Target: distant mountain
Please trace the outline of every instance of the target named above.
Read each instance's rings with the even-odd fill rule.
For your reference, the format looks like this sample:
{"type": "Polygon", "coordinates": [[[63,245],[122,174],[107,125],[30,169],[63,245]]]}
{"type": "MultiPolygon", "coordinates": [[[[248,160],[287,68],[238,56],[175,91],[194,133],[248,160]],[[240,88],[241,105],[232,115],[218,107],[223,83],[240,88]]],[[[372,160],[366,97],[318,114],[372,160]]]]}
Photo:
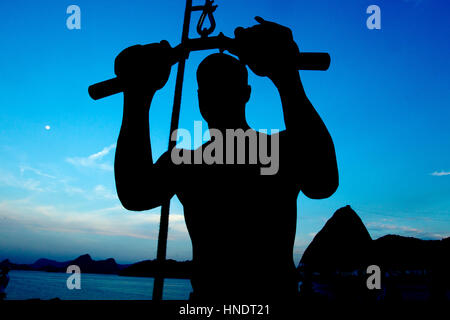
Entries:
{"type": "Polygon", "coordinates": [[[120,269],[115,260],[111,258],[105,260],[93,261],[89,254],[85,254],[77,258],[69,263],[71,265],[75,265],[79,266],[83,273],[89,273],[113,274],[119,274],[120,269]]]}
{"type": "Polygon", "coordinates": [[[322,229],[314,238],[305,251],[301,259],[300,264],[308,267],[309,269],[317,271],[336,270],[354,270],[366,266],[369,261],[372,239],[361,219],[352,208],[348,205],[340,209],[335,212],[322,229]]]}
{"type": "Polygon", "coordinates": [[[372,301],[379,300],[395,302],[405,300],[421,300],[448,301],[450,297],[450,237],[440,240],[424,240],[396,235],[386,235],[373,241],[357,213],[347,206],[336,211],[306,249],[298,267],[301,284],[300,294],[307,299],[336,299],[352,301],[372,301]],[[383,290],[368,290],[366,282],[368,276],[366,270],[369,265],[376,265],[380,267],[381,273],[381,285],[383,290]]]}
{"type": "Polygon", "coordinates": [[[38,259],[37,261],[30,265],[31,268],[37,270],[43,270],[46,268],[63,268],[68,266],[69,261],[63,262],[59,262],[57,261],[44,258],[40,258],[42,259],[38,259]]]}
{"type": "Polygon", "coordinates": [[[93,260],[89,254],[84,254],[72,260],[61,262],[44,258],[39,259],[31,264],[17,264],[13,263],[7,259],[0,263],[0,269],[7,267],[12,270],[26,270],[35,271],[58,272],[66,272],[68,265],[78,265],[82,273],[111,274],[116,274],[124,276],[151,277],[155,277],[158,272],[163,272],[164,276],[168,278],[190,278],[192,270],[192,262],[188,261],[180,262],[170,259],[165,262],[163,266],[159,265],[156,260],[147,260],[132,264],[117,264],[115,260],[111,258],[104,260],[93,260]]]}
{"type": "Polygon", "coordinates": [[[12,270],[32,270],[32,269],[29,265],[25,264],[16,264],[9,261],[9,259],[6,259],[1,262],[0,263],[0,269],[2,269],[5,267],[7,267],[12,270]]]}
{"type": "Polygon", "coordinates": [[[410,269],[418,270],[419,269],[438,269],[445,268],[450,271],[450,237],[440,240],[424,240],[411,237],[405,237],[397,235],[387,235],[373,241],[373,259],[376,264],[385,269],[397,270],[410,269]]]}
{"type": "Polygon", "coordinates": [[[84,254],[73,260],[63,262],[42,258],[31,264],[14,264],[7,259],[1,262],[0,263],[0,268],[7,267],[13,270],[29,270],[36,271],[59,272],[66,272],[68,265],[78,265],[83,273],[113,274],[117,274],[121,271],[130,265],[123,265],[117,264],[115,260],[112,258],[97,261],[93,260],[89,254],[84,254]]]}
{"type": "Polygon", "coordinates": [[[163,272],[164,277],[169,278],[181,278],[186,279],[191,277],[192,269],[192,261],[188,261],[180,262],[174,260],[168,259],[162,266],[155,260],[148,260],[139,262],[132,265],[126,268],[119,273],[119,275],[124,276],[149,277],[155,277],[159,272],[163,272]]]}
{"type": "Polygon", "coordinates": [[[410,270],[427,269],[440,270],[444,268],[450,269],[450,237],[442,240],[423,240],[411,237],[405,237],[397,235],[387,235],[373,241],[362,221],[355,211],[349,205],[336,211],[306,249],[300,262],[300,268],[306,268],[312,271],[350,271],[358,269],[364,269],[373,264],[380,266],[384,270],[410,270]]]}

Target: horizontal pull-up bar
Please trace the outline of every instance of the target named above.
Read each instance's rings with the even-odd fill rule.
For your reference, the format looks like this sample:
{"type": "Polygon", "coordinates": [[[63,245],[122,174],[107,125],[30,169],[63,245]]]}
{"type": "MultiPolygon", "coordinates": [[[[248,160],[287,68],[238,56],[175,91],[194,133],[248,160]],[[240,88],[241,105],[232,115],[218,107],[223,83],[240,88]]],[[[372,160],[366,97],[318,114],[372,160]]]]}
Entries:
{"type": "MultiPolygon", "coordinates": [[[[181,58],[187,57],[191,51],[196,51],[212,49],[229,50],[232,54],[236,49],[236,40],[232,38],[226,37],[221,32],[218,36],[194,39],[189,39],[174,48],[174,63],[178,62],[181,58]]],[[[330,57],[328,53],[304,52],[301,53],[296,65],[298,70],[319,70],[324,71],[328,69],[330,64],[330,57]]],[[[116,77],[108,80],[91,85],[88,89],[90,95],[92,99],[97,100],[123,91],[123,87],[120,78],[116,77]]]]}

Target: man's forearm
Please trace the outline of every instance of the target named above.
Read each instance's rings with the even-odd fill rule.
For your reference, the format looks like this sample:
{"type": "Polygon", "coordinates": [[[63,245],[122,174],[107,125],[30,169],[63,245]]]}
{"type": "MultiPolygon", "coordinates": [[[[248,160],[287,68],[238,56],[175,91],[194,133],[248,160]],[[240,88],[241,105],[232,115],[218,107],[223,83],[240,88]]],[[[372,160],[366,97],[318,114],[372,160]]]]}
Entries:
{"type": "Polygon", "coordinates": [[[338,173],[334,145],[330,135],[324,123],[310,102],[305,93],[297,71],[293,69],[293,72],[282,72],[279,76],[275,76],[272,80],[278,89],[281,97],[284,114],[287,135],[288,135],[293,154],[296,158],[300,153],[302,158],[298,158],[298,162],[297,171],[300,175],[302,183],[302,190],[309,198],[324,198],[329,196],[334,193],[338,185],[338,173]]]}
{"type": "Polygon", "coordinates": [[[298,71],[293,69],[286,72],[281,72],[271,77],[271,79],[278,90],[280,95],[283,108],[286,129],[289,135],[293,136],[297,136],[302,139],[306,138],[310,139],[320,137],[331,142],[331,138],[325,125],[317,112],[310,102],[305,93],[298,71]]]}
{"type": "Polygon", "coordinates": [[[126,149],[131,154],[140,155],[139,160],[143,156],[151,159],[150,132],[149,134],[149,105],[151,102],[152,97],[145,97],[140,95],[124,93],[124,109],[122,123],[118,141],[118,149],[126,149]]]}
{"type": "Polygon", "coordinates": [[[117,188],[120,196],[120,192],[126,190],[132,191],[135,186],[139,187],[139,181],[143,180],[147,177],[152,164],[153,164],[149,129],[149,108],[152,98],[144,95],[129,93],[124,93],[124,110],[122,123],[117,145],[115,157],[115,176],[117,188]]]}

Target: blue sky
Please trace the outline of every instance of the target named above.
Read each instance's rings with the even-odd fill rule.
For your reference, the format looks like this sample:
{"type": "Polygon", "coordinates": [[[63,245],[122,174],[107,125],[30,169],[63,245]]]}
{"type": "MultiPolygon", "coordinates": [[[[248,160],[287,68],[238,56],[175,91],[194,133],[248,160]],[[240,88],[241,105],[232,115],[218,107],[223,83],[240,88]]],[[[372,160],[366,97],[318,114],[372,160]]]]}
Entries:
{"type": "MultiPolygon", "coordinates": [[[[31,262],[40,257],[65,260],[87,252],[97,259],[111,257],[124,264],[155,257],[160,209],[144,212],[128,212],[121,207],[115,193],[113,169],[114,152],[122,115],[122,94],[97,101],[89,99],[87,88],[90,84],[112,77],[114,57],[127,46],[168,40],[174,47],[180,42],[184,1],[48,1],[18,1],[0,2],[0,36],[2,43],[0,54],[0,259],[8,258],[17,262],[31,262]],[[66,9],[71,3],[81,7],[81,30],[68,30],[66,9]]],[[[338,207],[350,204],[362,218],[373,238],[392,233],[428,239],[438,239],[450,235],[450,82],[448,1],[429,0],[351,1],[258,1],[216,0],[219,7],[216,12],[217,31],[232,37],[235,26],[252,26],[256,15],[289,26],[301,50],[330,52],[332,63],[327,72],[300,71],[307,95],[325,122],[334,140],[340,173],[340,188],[327,200],[312,200],[299,195],[297,234],[294,254],[297,262],[305,248],[338,207]],[[368,30],[366,8],[375,3],[381,8],[381,30],[368,30]]],[[[253,128],[285,128],[278,94],[269,80],[250,74],[252,96],[247,108],[248,121],[253,128]]],[[[155,159],[166,150],[176,70],[174,66],[168,84],[156,96],[150,112],[151,137],[155,159]]],[[[198,64],[210,52],[192,53],[187,64],[180,123],[180,127],[192,130],[194,121],[201,120],[196,95],[195,71],[198,64]]],[[[191,248],[179,202],[173,199],[167,257],[181,260],[191,258],[191,248]]],[[[199,15],[193,15],[191,37],[196,37],[195,26],[199,15]]]]}

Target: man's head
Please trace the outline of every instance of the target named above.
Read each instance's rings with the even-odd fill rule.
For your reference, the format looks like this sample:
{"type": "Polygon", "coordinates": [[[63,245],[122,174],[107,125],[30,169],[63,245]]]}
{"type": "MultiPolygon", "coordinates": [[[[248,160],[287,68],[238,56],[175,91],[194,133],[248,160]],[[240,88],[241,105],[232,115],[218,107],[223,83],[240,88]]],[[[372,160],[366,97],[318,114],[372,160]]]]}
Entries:
{"type": "Polygon", "coordinates": [[[198,93],[200,112],[211,128],[216,128],[220,129],[241,127],[246,124],[245,117],[245,104],[249,100],[251,89],[248,83],[248,74],[245,65],[232,56],[220,53],[216,53],[208,56],[201,62],[197,70],[198,93]]]}

